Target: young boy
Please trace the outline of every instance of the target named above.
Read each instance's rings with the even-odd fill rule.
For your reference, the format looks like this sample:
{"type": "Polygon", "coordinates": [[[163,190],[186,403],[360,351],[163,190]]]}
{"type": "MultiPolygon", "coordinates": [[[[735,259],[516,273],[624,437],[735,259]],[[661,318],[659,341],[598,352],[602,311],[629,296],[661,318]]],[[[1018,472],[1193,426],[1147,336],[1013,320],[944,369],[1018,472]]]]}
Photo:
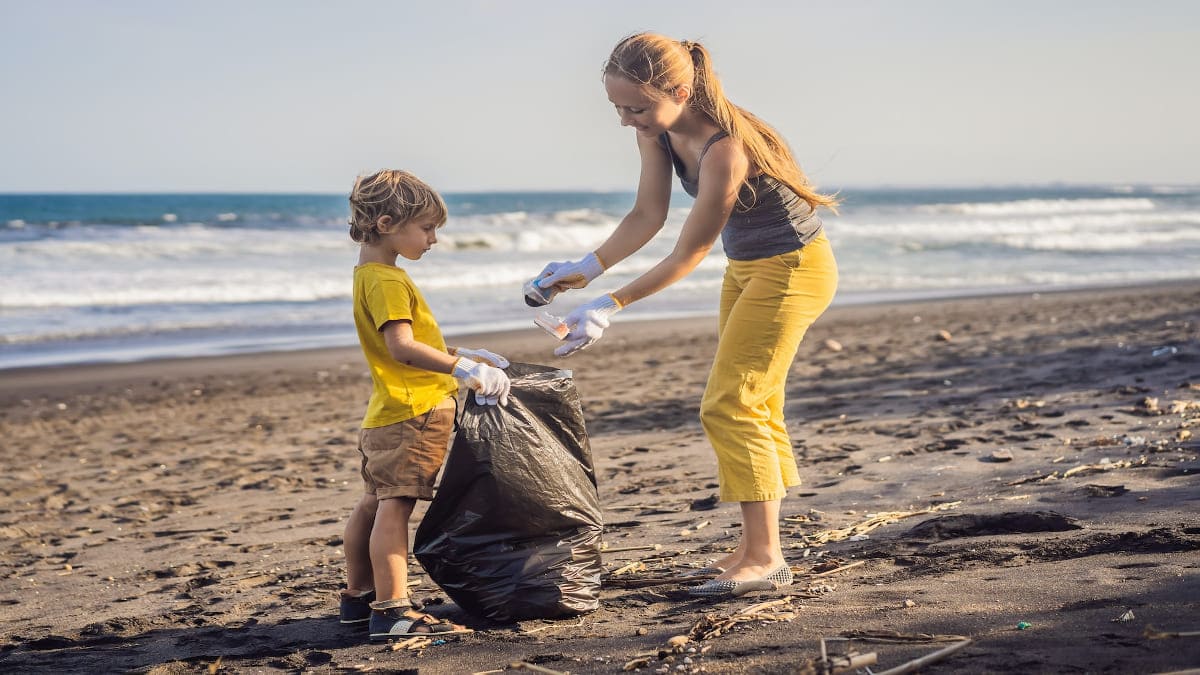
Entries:
{"type": "Polygon", "coordinates": [[[348,587],[341,593],[341,623],[368,623],[372,641],[408,635],[465,633],[471,630],[417,611],[407,596],[408,521],[417,499],[432,499],[435,478],[445,456],[453,427],[459,378],[474,391],[478,404],[507,405],[510,382],[503,370],[509,361],[486,350],[448,349],[427,304],[405,271],[395,265],[398,256],[416,262],[437,242],[436,232],[447,220],[446,204],[434,190],[407,171],[384,170],[357,180],[349,199],[351,206],[350,237],[362,246],[354,276],[354,317],[358,336],[372,376],[373,390],[362,424],[359,441],[365,492],[346,525],[344,540],[348,587]]]}

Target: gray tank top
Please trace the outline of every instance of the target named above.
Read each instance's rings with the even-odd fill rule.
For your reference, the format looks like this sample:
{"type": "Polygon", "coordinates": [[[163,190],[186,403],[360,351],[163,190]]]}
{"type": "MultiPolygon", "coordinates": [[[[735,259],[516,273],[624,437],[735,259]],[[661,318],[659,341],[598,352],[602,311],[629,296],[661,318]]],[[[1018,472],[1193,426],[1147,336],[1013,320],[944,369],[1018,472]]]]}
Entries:
{"type": "MultiPolygon", "coordinates": [[[[723,247],[728,258],[735,260],[754,260],[770,257],[799,249],[815,238],[822,231],[822,221],[811,206],[778,180],[764,173],[750,180],[754,187],[743,186],[736,205],[721,233],[723,247]]],[[[664,133],[660,138],[671,159],[685,192],[694,198],[698,195],[699,183],[686,179],[684,163],[673,151],[668,134],[664,133]]],[[[698,155],[701,163],[711,145],[728,135],[724,130],[712,135],[698,155]]]]}

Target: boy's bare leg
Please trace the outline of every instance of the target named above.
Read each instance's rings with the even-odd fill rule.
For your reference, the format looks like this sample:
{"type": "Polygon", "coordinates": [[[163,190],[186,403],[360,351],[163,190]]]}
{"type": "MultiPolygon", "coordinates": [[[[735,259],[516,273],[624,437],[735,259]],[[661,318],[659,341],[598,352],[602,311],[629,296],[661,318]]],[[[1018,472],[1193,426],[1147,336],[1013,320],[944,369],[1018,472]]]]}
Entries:
{"type": "Polygon", "coordinates": [[[355,507],[346,525],[343,540],[343,545],[346,561],[347,585],[345,595],[357,596],[374,589],[374,581],[370,548],[370,539],[375,520],[378,503],[374,495],[365,494],[355,507]]]}
{"type": "Polygon", "coordinates": [[[377,602],[408,598],[407,579],[408,527],[415,500],[410,498],[379,499],[373,528],[370,537],[370,559],[373,569],[377,602]]]}

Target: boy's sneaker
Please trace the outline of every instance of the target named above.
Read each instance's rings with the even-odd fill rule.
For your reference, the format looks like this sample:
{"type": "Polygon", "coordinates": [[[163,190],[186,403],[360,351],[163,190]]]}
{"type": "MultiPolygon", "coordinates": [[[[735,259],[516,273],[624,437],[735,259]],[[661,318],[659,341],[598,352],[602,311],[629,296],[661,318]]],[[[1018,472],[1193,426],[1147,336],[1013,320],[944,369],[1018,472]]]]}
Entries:
{"type": "Polygon", "coordinates": [[[340,624],[358,624],[366,622],[371,619],[372,610],[370,604],[376,597],[375,591],[373,590],[356,597],[342,594],[340,598],[340,624]]]}

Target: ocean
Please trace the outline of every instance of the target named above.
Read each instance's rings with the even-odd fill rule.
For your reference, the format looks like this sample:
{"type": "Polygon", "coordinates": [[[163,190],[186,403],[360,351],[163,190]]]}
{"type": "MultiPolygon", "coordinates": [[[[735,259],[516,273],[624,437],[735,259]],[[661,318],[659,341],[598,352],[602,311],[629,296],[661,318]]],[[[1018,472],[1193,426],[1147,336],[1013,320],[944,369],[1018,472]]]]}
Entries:
{"type": "MultiPolygon", "coordinates": [[[[354,345],[350,305],[351,271],[357,259],[356,245],[346,235],[346,195],[292,194],[0,194],[0,369],[354,345]]],[[[927,189],[844,189],[841,213],[824,219],[839,262],[842,282],[834,304],[1117,285],[1200,278],[1200,186],[1132,185],[927,189]]],[[[417,263],[401,261],[421,288],[447,335],[531,326],[536,311],[524,305],[520,287],[549,261],[575,259],[600,244],[632,204],[633,193],[514,192],[446,194],[450,217],[433,250],[417,263]]],[[[618,314],[617,321],[714,314],[725,260],[719,245],[690,277],[618,314]]],[[[585,289],[561,295],[549,308],[559,314],[603,291],[615,289],[652,266],[670,250],[691,204],[686,195],[676,195],[664,230],[642,250],[585,289]]]]}

